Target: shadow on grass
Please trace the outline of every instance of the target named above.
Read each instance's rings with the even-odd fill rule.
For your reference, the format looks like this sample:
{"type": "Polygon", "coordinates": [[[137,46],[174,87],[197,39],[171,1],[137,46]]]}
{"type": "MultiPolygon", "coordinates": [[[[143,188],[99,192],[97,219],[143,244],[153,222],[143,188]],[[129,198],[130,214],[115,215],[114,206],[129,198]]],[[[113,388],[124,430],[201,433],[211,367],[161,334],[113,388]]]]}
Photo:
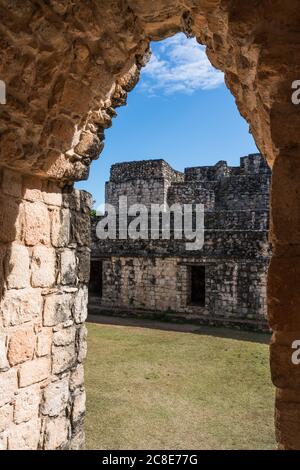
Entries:
{"type": "Polygon", "coordinates": [[[229,328],[214,326],[205,326],[188,323],[173,323],[165,321],[160,321],[148,319],[134,318],[108,315],[104,314],[89,314],[87,321],[92,323],[96,323],[104,325],[122,326],[126,327],[154,329],[158,330],[179,332],[224,338],[227,338],[239,341],[246,341],[255,343],[266,344],[270,343],[271,334],[258,332],[245,331],[229,328]]]}

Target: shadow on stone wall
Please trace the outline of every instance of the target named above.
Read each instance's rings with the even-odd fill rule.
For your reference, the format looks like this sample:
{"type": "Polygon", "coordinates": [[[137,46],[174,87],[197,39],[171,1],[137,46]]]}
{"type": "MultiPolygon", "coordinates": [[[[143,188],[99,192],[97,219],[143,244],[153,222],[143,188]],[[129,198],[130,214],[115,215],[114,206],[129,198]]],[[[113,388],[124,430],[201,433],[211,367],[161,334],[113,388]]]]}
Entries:
{"type": "Polygon", "coordinates": [[[90,195],[68,188],[62,189],[52,182],[4,170],[1,174],[0,217],[0,266],[1,292],[0,313],[0,449],[50,449],[81,448],[84,444],[83,422],[85,407],[85,394],[83,382],[83,362],[86,352],[86,330],[84,324],[87,311],[87,285],[89,276],[90,212],[90,195]]]}

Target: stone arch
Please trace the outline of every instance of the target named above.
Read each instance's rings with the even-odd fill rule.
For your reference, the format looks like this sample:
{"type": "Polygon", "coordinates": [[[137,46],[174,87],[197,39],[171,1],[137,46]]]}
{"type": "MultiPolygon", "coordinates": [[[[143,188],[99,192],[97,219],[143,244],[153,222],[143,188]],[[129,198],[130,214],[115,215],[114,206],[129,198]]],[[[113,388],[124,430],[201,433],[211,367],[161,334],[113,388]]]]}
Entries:
{"type": "Polygon", "coordinates": [[[105,129],[110,126],[117,107],[125,103],[127,94],[137,82],[140,70],[148,55],[150,40],[160,40],[182,31],[206,45],[208,57],[214,66],[224,71],[226,83],[234,96],[240,113],[247,121],[258,146],[273,169],[272,196],[271,206],[273,255],[269,271],[268,290],[269,320],[274,332],[271,347],[271,373],[277,392],[275,417],[277,437],[280,448],[300,448],[299,369],[291,363],[291,342],[300,336],[299,303],[300,203],[298,190],[300,141],[298,108],[291,101],[291,83],[300,77],[298,29],[300,14],[297,2],[226,0],[102,0],[49,0],[43,3],[33,0],[0,0],[2,61],[0,65],[0,78],[6,83],[7,105],[0,105],[0,160],[2,179],[1,220],[11,228],[10,236],[5,229],[1,235],[2,272],[0,379],[6,390],[0,404],[6,431],[0,434],[0,444],[4,447],[77,448],[83,443],[82,422],[84,407],[82,367],[85,346],[84,329],[87,273],[84,267],[88,258],[88,198],[72,189],[73,182],[87,177],[90,163],[102,150],[105,129]],[[37,399],[29,404],[26,416],[20,405],[30,395],[37,399]],[[26,297],[28,289],[36,295],[36,303],[26,297]],[[15,216],[9,217],[10,204],[14,206],[15,216]],[[20,260],[26,265],[25,281],[20,260]],[[62,292],[68,304],[63,306],[62,292]],[[67,415],[62,414],[66,406],[69,410],[67,415]]]}

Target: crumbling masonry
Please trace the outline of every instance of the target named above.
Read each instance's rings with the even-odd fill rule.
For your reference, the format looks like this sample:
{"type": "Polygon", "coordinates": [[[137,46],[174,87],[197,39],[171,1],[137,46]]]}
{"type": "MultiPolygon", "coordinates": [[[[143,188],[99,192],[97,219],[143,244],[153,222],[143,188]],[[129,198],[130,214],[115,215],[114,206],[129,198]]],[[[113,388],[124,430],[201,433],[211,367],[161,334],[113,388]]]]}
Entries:
{"type": "Polygon", "coordinates": [[[291,99],[293,81],[300,79],[299,1],[295,0],[233,0],[46,0],[0,0],[0,46],[1,50],[0,77],[6,84],[6,104],[0,105],[0,164],[1,168],[0,241],[1,298],[0,395],[0,448],[74,448],[84,445],[82,420],[84,405],[82,362],[85,348],[84,307],[75,308],[86,283],[81,267],[88,265],[88,245],[83,236],[89,228],[87,203],[73,189],[73,182],[87,177],[90,163],[102,151],[105,129],[110,126],[116,107],[125,104],[127,94],[138,81],[141,68],[149,56],[150,40],[162,40],[181,31],[205,45],[208,56],[213,65],[224,72],[226,84],[234,96],[240,113],[246,119],[258,147],[272,169],[270,228],[272,255],[268,272],[267,302],[269,323],[273,331],[270,360],[272,379],[276,388],[275,422],[276,438],[281,449],[300,449],[300,367],[291,363],[292,341],[300,339],[300,190],[300,111],[291,99]],[[66,226],[69,236],[58,241],[66,226]]]}

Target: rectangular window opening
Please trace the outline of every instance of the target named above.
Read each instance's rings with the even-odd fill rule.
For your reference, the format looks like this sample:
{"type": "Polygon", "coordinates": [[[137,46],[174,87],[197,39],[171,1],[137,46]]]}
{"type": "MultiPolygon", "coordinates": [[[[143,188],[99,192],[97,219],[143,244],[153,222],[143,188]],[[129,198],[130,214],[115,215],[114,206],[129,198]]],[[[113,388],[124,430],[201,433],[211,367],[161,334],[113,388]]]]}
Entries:
{"type": "Polygon", "coordinates": [[[91,260],[90,278],[89,287],[89,293],[94,296],[101,297],[102,297],[103,281],[102,271],[103,263],[101,260],[91,260]]]}
{"type": "Polygon", "coordinates": [[[191,266],[191,280],[190,285],[191,289],[190,294],[190,300],[191,304],[204,307],[205,305],[205,266],[191,266]]]}

